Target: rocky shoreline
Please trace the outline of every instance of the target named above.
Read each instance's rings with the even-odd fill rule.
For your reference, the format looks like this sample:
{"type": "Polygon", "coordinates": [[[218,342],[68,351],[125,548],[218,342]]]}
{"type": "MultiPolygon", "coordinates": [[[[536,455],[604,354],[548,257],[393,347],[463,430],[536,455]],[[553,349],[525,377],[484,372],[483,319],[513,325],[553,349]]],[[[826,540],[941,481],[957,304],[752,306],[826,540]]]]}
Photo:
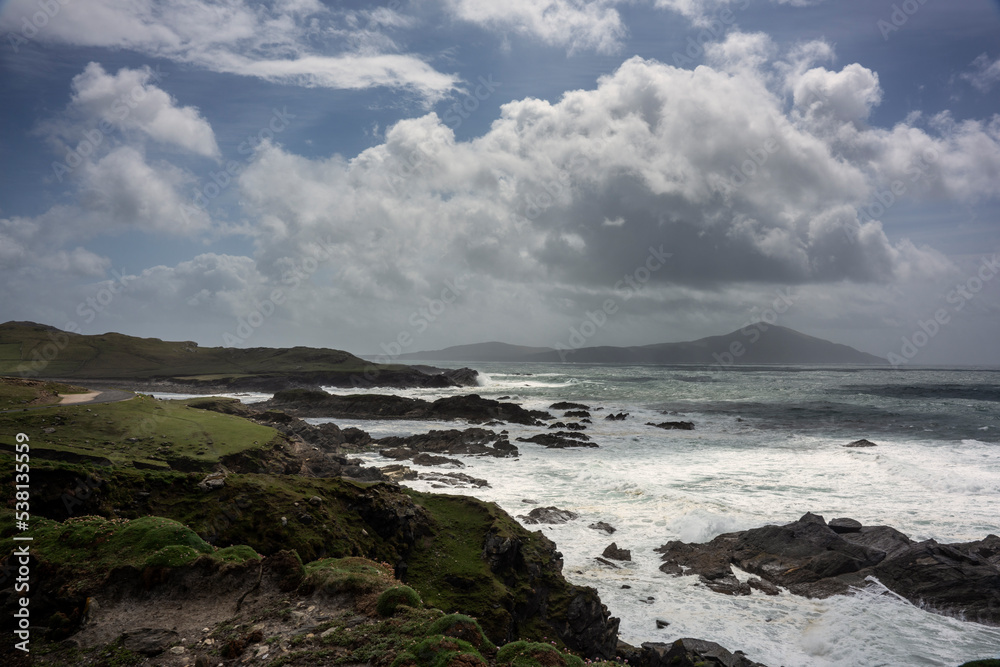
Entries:
{"type": "MultiPolygon", "coordinates": [[[[510,423],[547,428],[521,441],[550,447],[595,446],[583,432],[598,409],[571,403],[552,404],[562,417],[471,394],[430,401],[372,394],[339,396],[307,388],[278,391],[270,401],[251,405],[216,397],[189,400],[190,407],[248,420],[276,429],[282,436],[266,446],[223,456],[212,470],[170,464],[173,470],[90,466],[58,460],[39,460],[32,472],[37,516],[66,540],[79,520],[113,540],[118,532],[158,516],[182,539],[126,559],[117,553],[112,566],[94,572],[79,563],[108,557],[93,540],[75,543],[73,552],[50,549],[34,556],[35,598],[52,660],[38,664],[112,664],[110,655],[141,656],[144,663],[177,667],[248,664],[317,666],[326,664],[333,643],[344,660],[391,667],[366,647],[391,641],[397,667],[431,667],[440,655],[464,656],[453,665],[504,665],[507,645],[534,657],[524,665],[583,667],[580,659],[624,661],[643,667],[765,667],[739,652],[696,638],[631,646],[618,639],[618,623],[593,589],[574,585],[563,579],[561,553],[540,531],[530,532],[495,505],[463,496],[439,496],[407,490],[396,482],[420,477],[438,488],[475,489],[490,483],[456,471],[416,472],[404,463],[462,468],[459,456],[518,457],[519,451],[505,432],[483,427],[510,423]],[[374,438],[362,429],[307,424],[306,416],[388,419],[463,420],[468,426],[401,437],[374,438]],[[399,616],[374,611],[381,598],[404,587],[417,597],[399,616]],[[194,623],[170,625],[171,610],[193,607],[209,608],[194,623]],[[380,452],[387,465],[371,467],[351,455],[360,450],[380,452]],[[357,590],[323,583],[371,576],[370,586],[357,590]],[[475,619],[448,614],[458,608],[475,619]],[[557,650],[536,642],[552,639],[557,650]],[[80,479],[90,480],[81,494],[80,479]]],[[[1000,626],[1000,536],[962,544],[917,543],[888,526],[864,526],[848,518],[828,521],[808,513],[796,522],[721,535],[706,544],[667,543],[660,548],[665,575],[699,577],[699,583],[721,594],[803,595],[815,598],[847,593],[874,577],[893,592],[932,611],[1000,626]],[[735,576],[733,565],[756,576],[745,583],[735,576]]],[[[526,524],[567,522],[582,517],[555,507],[536,507],[519,519],[526,524]]],[[[609,567],[632,559],[632,552],[612,542],[597,559],[609,567]]],[[[10,579],[0,582],[4,614],[16,605],[10,579]]],[[[663,422],[650,428],[692,430],[692,422],[663,422]]],[[[9,542],[14,522],[0,524],[0,541],[9,542]]],[[[589,527],[611,534],[615,527],[597,522],[589,527]]],[[[620,412],[605,419],[627,420],[620,412]]]]}

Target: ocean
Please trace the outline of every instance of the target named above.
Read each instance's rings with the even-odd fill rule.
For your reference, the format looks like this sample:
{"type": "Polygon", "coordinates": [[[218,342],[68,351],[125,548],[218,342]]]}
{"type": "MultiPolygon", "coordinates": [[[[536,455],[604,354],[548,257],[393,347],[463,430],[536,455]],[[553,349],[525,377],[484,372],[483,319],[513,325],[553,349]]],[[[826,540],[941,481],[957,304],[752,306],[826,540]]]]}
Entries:
{"type": "MultiPolygon", "coordinates": [[[[488,480],[490,487],[456,490],[435,488],[427,481],[404,482],[416,489],[468,494],[495,503],[514,516],[538,506],[555,506],[581,515],[562,526],[535,526],[556,542],[565,559],[564,573],[571,582],[595,587],[613,615],[621,618],[621,638],[634,645],[693,637],[711,640],[772,667],[956,665],[977,658],[1000,657],[1000,629],[933,614],[895,596],[875,581],[853,595],[811,600],[791,595],[732,597],[708,591],[693,578],[661,574],[655,548],[670,540],[706,542],[719,533],[793,521],[808,511],[830,518],[851,517],[867,525],[890,525],[918,540],[933,538],[943,542],[975,540],[1000,530],[1000,370],[890,369],[823,367],[672,367],[477,363],[483,385],[477,389],[372,390],[428,399],[473,391],[491,399],[506,396],[525,407],[544,410],[555,401],[576,401],[592,406],[593,422],[586,432],[599,448],[553,449],[518,441],[518,459],[463,457],[463,473],[488,480]],[[613,570],[595,560],[612,541],[631,552],[633,561],[613,570]],[[664,431],[645,424],[669,420],[694,421],[694,431],[664,431]],[[853,449],[841,446],[862,437],[877,442],[877,448],[853,449]],[[600,520],[618,529],[612,536],[587,527],[600,520]],[[629,412],[626,421],[605,421],[609,412],[629,412]],[[658,630],[657,618],[670,624],[658,630]]],[[[436,428],[456,428],[455,422],[339,420],[310,419],[360,427],[376,437],[420,433],[436,428]]],[[[511,441],[546,429],[508,425],[511,441]]],[[[371,466],[391,463],[372,452],[361,457],[371,466]]]]}

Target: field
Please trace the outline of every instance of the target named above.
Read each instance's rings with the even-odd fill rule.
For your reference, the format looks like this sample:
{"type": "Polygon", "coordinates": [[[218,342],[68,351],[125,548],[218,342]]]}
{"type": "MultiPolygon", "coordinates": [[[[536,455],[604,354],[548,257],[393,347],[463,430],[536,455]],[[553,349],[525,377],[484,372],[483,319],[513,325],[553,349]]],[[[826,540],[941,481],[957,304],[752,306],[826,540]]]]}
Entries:
{"type": "Polygon", "coordinates": [[[229,454],[265,446],[277,436],[277,431],[234,416],[191,408],[183,401],[163,401],[140,395],[133,399],[117,403],[97,404],[90,406],[56,406],[35,410],[14,412],[0,415],[0,447],[10,450],[19,431],[28,435],[33,453],[43,450],[88,458],[103,459],[119,465],[136,464],[166,468],[171,461],[186,460],[203,467],[229,454]]]}

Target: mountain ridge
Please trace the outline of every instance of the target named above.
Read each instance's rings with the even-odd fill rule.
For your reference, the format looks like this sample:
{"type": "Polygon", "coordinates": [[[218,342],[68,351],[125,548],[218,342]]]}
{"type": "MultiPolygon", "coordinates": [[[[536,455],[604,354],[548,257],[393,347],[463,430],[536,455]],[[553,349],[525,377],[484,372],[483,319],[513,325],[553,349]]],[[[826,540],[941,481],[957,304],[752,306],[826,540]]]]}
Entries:
{"type": "Polygon", "coordinates": [[[555,347],[539,348],[495,342],[454,346],[438,350],[403,354],[397,358],[402,361],[425,360],[457,362],[462,361],[663,364],[706,364],[723,366],[752,364],[839,364],[884,365],[889,362],[881,358],[848,346],[805,334],[786,327],[759,323],[726,334],[704,337],[697,340],[636,346],[579,346],[572,348],[559,344],[555,347]]]}

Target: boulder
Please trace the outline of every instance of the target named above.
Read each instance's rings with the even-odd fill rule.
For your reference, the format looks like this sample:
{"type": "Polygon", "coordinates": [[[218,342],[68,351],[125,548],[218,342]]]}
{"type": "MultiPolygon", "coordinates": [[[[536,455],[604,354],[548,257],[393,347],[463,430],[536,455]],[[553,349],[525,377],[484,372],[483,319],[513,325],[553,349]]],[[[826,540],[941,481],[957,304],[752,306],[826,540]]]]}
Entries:
{"type": "Polygon", "coordinates": [[[660,643],[642,643],[642,664],[646,667],[765,667],[764,665],[751,661],[741,651],[731,652],[716,643],[699,639],[682,638],[670,644],[660,643]]]}
{"type": "Polygon", "coordinates": [[[447,473],[429,472],[429,473],[419,473],[419,479],[432,482],[432,488],[482,488],[490,486],[487,480],[473,477],[463,473],[447,473]]]}
{"type": "Polygon", "coordinates": [[[525,524],[562,524],[578,518],[578,514],[574,512],[557,508],[553,506],[532,509],[527,515],[518,515],[517,518],[522,520],[525,524]]]}
{"type": "Polygon", "coordinates": [[[847,533],[855,533],[860,532],[862,528],[862,524],[855,520],[848,518],[837,518],[829,521],[828,526],[835,532],[842,534],[847,533]]]}
{"type": "Polygon", "coordinates": [[[549,406],[549,409],[556,410],[590,410],[590,407],[584,404],[568,402],[558,402],[549,406]]]}
{"type": "Polygon", "coordinates": [[[694,426],[693,422],[687,421],[669,421],[656,424],[651,422],[647,422],[646,425],[668,430],[693,430],[694,426]]]}
{"type": "Polygon", "coordinates": [[[878,445],[866,439],[860,439],[849,443],[842,446],[844,447],[851,448],[858,448],[875,447],[878,445]]]}
{"type": "Polygon", "coordinates": [[[621,561],[632,561],[630,550],[624,549],[620,549],[614,541],[603,551],[602,556],[609,559],[621,561]]]}
{"type": "Polygon", "coordinates": [[[620,413],[612,413],[605,416],[605,420],[614,421],[623,421],[629,416],[628,413],[618,412],[620,413]]]}
{"type": "Polygon", "coordinates": [[[528,438],[517,438],[518,441],[538,444],[550,448],[591,447],[598,447],[596,443],[586,442],[590,439],[585,434],[564,432],[557,432],[555,433],[544,433],[535,435],[528,438]]]}
{"type": "Polygon", "coordinates": [[[385,477],[391,481],[397,482],[408,480],[413,480],[418,478],[417,472],[406,466],[399,464],[395,464],[387,466],[381,467],[380,470],[385,477]]]}
{"type": "Polygon", "coordinates": [[[596,530],[600,530],[605,532],[610,535],[617,531],[613,526],[601,521],[594,523],[589,525],[588,528],[596,530]]]}
{"type": "Polygon", "coordinates": [[[414,464],[427,466],[448,465],[456,467],[464,467],[464,464],[459,460],[441,456],[438,456],[426,453],[420,453],[415,455],[412,460],[414,464]]]}

